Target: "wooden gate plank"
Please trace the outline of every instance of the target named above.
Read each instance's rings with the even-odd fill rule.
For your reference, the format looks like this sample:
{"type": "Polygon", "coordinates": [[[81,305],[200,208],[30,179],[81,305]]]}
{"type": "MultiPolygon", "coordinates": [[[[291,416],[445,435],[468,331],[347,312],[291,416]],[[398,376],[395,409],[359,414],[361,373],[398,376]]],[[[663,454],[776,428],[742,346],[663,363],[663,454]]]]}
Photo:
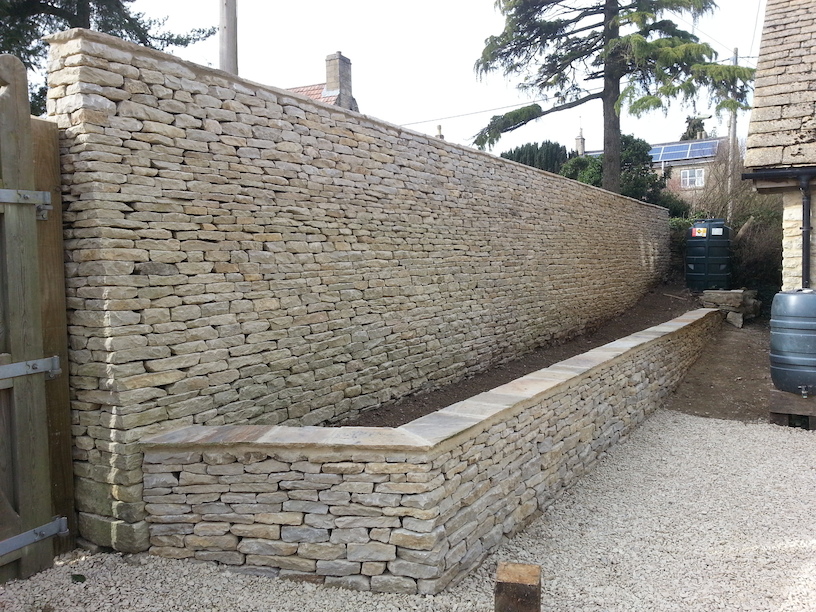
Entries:
{"type": "MultiPolygon", "coordinates": [[[[10,353],[14,362],[42,358],[42,342],[37,243],[36,211],[31,204],[4,205],[2,229],[5,248],[5,288],[2,292],[6,322],[6,344],[0,350],[10,353]]],[[[21,529],[25,531],[48,523],[52,517],[48,448],[48,434],[43,373],[15,378],[11,391],[13,440],[15,463],[14,476],[18,514],[21,518],[21,529]]],[[[35,186],[26,72],[22,62],[13,56],[3,55],[0,59],[0,175],[4,188],[33,190],[35,186]]],[[[26,577],[51,565],[53,560],[53,542],[49,539],[24,548],[17,565],[20,577],[26,577]]]]}
{"type": "Polygon", "coordinates": [[[48,421],[51,485],[54,514],[68,518],[69,537],[54,540],[55,553],[60,554],[74,549],[77,529],[74,501],[70,399],[68,380],[68,347],[64,255],[62,225],[61,182],[58,127],[51,121],[31,118],[36,190],[50,192],[53,210],[49,211],[48,218],[37,222],[40,286],[44,356],[58,355],[64,371],[61,375],[45,382],[48,421]]]}

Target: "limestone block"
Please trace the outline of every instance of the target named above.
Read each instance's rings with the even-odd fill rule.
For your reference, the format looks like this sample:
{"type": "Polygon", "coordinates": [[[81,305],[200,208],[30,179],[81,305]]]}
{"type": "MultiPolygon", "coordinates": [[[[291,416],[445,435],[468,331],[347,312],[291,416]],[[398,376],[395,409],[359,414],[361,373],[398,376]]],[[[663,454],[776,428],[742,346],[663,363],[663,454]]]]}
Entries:
{"type": "Polygon", "coordinates": [[[238,546],[238,550],[243,553],[250,555],[279,556],[283,556],[296,555],[298,548],[298,543],[290,543],[273,540],[246,538],[242,538],[238,546]]]}
{"type": "MultiPolygon", "coordinates": [[[[326,585],[358,591],[370,591],[370,581],[364,576],[356,575],[344,576],[326,575],[325,582],[326,585]]],[[[317,573],[320,573],[319,568],[317,573]]]]}
{"type": "MultiPolygon", "coordinates": [[[[208,537],[215,536],[223,536],[231,531],[230,527],[228,523],[211,523],[203,522],[201,523],[196,523],[193,529],[193,533],[198,536],[204,536],[208,537]]],[[[241,535],[236,533],[235,535],[241,535]]]]}
{"type": "Polygon", "coordinates": [[[195,559],[202,561],[212,561],[228,565],[241,565],[245,562],[245,557],[243,554],[233,551],[216,551],[200,550],[195,552],[195,559]]]}
{"type": "MultiPolygon", "coordinates": [[[[344,558],[346,551],[346,547],[342,544],[335,544],[326,542],[322,543],[313,543],[305,542],[298,545],[297,553],[300,557],[319,560],[334,560],[344,558]]],[[[356,568],[359,570],[359,563],[356,568]]]]}
{"type": "Polygon", "coordinates": [[[189,535],[185,536],[185,547],[194,550],[213,550],[217,551],[226,550],[232,550],[236,549],[239,539],[230,533],[225,535],[213,535],[209,536],[197,535],[189,535]]]}
{"type": "Polygon", "coordinates": [[[401,547],[418,550],[431,550],[436,547],[441,540],[445,535],[446,528],[439,526],[429,533],[413,532],[406,529],[398,529],[391,531],[390,536],[389,543],[401,547]]]}
{"type": "Polygon", "coordinates": [[[364,544],[350,543],[347,546],[347,556],[348,560],[365,562],[370,561],[391,561],[396,559],[396,546],[375,542],[369,542],[364,544]]]}
{"type": "Polygon", "coordinates": [[[173,121],[173,115],[157,108],[135,102],[129,100],[125,100],[118,103],[116,107],[117,115],[121,117],[128,117],[144,121],[151,121],[171,125],[173,121]]]}
{"type": "Polygon", "coordinates": [[[246,555],[246,565],[260,565],[280,568],[283,570],[291,570],[299,572],[314,573],[316,569],[316,560],[301,559],[295,556],[278,556],[256,555],[246,555]]]}
{"type": "MultiPolygon", "coordinates": [[[[316,571],[318,575],[333,576],[360,576],[361,563],[342,560],[318,560],[316,566],[316,571]]],[[[368,584],[366,579],[364,583],[367,588],[368,584]]]]}
{"type": "Polygon", "coordinates": [[[243,538],[250,538],[268,540],[278,540],[280,537],[280,525],[275,525],[253,524],[251,525],[234,525],[228,529],[234,534],[243,538]]]}
{"type": "Polygon", "coordinates": [[[255,520],[261,523],[271,525],[278,525],[297,526],[302,525],[304,516],[302,512],[270,512],[268,513],[259,513],[255,516],[255,520]]]}
{"type": "Polygon", "coordinates": [[[376,575],[371,577],[371,590],[375,592],[417,594],[417,583],[414,579],[399,576],[385,575],[376,575]]]}
{"type": "Polygon", "coordinates": [[[143,521],[128,523],[124,521],[85,512],[78,512],[78,526],[80,535],[89,541],[112,548],[120,552],[133,553],[147,550],[149,546],[149,536],[147,523],[143,521]]]}
{"type": "Polygon", "coordinates": [[[388,569],[394,576],[407,576],[413,578],[431,579],[438,578],[442,573],[442,568],[438,566],[433,566],[416,563],[401,559],[397,559],[387,563],[388,569]]]}
{"type": "MultiPolygon", "coordinates": [[[[285,542],[316,543],[329,541],[329,533],[327,529],[319,529],[308,527],[286,525],[281,528],[281,539],[285,542]]],[[[352,559],[356,561],[361,559],[352,559]]]]}

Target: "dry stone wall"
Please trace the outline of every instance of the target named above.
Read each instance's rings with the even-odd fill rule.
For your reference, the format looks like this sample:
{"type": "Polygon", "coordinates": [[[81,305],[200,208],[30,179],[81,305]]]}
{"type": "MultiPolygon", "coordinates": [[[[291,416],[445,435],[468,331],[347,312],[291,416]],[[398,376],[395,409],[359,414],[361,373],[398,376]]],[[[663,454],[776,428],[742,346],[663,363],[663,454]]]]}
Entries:
{"type": "Polygon", "coordinates": [[[566,337],[621,312],[662,276],[667,265],[667,211],[276,89],[89,31],[73,30],[51,36],[48,112],[61,127],[70,319],[71,364],[78,501],[83,537],[124,551],[147,547],[140,440],[159,431],[188,425],[273,424],[308,425],[341,421],[369,407],[472,374],[543,343],[566,337]]]}
{"type": "Polygon", "coordinates": [[[705,308],[544,369],[394,429],[237,426],[183,428],[145,441],[145,489],[152,554],[211,561],[289,576],[309,575],[328,584],[363,590],[434,594],[473,568],[507,536],[516,532],[640,423],[676,385],[721,324],[722,314],[705,308]]]}

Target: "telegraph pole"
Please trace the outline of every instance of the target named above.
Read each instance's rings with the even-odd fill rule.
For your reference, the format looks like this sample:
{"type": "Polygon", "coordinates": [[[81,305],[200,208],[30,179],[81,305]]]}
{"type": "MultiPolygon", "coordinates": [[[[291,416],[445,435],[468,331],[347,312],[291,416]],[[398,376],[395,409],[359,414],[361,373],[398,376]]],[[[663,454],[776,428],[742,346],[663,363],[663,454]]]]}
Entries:
{"type": "MultiPolygon", "coordinates": [[[[733,217],[734,205],[733,191],[734,185],[734,175],[736,171],[736,165],[738,157],[737,140],[737,109],[733,108],[730,113],[729,128],[728,153],[727,182],[727,219],[730,223],[733,217]]],[[[738,49],[734,48],[733,63],[734,67],[738,65],[738,49]]]]}
{"type": "Polygon", "coordinates": [[[237,44],[237,21],[236,0],[221,0],[219,37],[220,51],[220,58],[219,68],[227,72],[237,75],[238,71],[237,44]]]}

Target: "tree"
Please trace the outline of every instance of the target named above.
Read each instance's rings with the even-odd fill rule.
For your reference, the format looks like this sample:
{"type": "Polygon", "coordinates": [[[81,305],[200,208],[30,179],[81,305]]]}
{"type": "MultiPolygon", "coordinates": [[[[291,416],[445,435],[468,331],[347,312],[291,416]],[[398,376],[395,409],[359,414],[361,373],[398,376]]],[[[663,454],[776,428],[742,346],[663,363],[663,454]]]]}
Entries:
{"type": "MultiPolygon", "coordinates": [[[[19,57],[29,70],[36,71],[43,69],[47,55],[47,44],[40,39],[45,35],[69,28],[80,28],[93,29],[153,48],[164,49],[170,46],[183,47],[215,34],[216,28],[195,29],[185,34],[176,34],[160,30],[165,20],[150,19],[141,13],[133,13],[128,5],[134,0],[0,0],[0,51],[19,57]]],[[[45,85],[32,86],[32,114],[40,114],[44,111],[45,85]]]]}
{"type": "Polygon", "coordinates": [[[686,129],[680,138],[680,141],[693,140],[698,139],[701,134],[705,134],[704,117],[698,117],[688,116],[686,119],[686,129]]]}
{"type": "MultiPolygon", "coordinates": [[[[660,176],[652,170],[651,146],[644,140],[637,138],[632,135],[622,135],[620,146],[621,153],[620,191],[622,195],[668,208],[673,216],[682,216],[689,206],[677,197],[664,190],[669,176],[668,171],[660,176]]],[[[603,162],[605,154],[597,157],[589,156],[575,157],[567,161],[561,168],[561,175],[601,188],[605,169],[603,162]]]]}
{"type": "MultiPolygon", "coordinates": [[[[501,153],[502,158],[509,159],[530,166],[551,172],[558,173],[563,165],[570,156],[567,152],[566,147],[555,142],[547,140],[540,144],[534,143],[529,143],[505,152],[501,153]]],[[[576,155],[573,151],[572,156],[576,155]]]]}
{"type": "Polygon", "coordinates": [[[492,118],[489,124],[476,135],[474,142],[480,148],[493,146],[502,134],[550,113],[575,107],[596,99],[602,102],[604,125],[603,188],[620,192],[620,110],[626,105],[635,116],[664,106],[675,97],[693,103],[700,89],[707,89],[719,110],[745,104],[753,74],[753,69],[712,63],[717,56],[712,48],[661,15],[667,12],[686,13],[695,18],[714,9],[717,3],[711,0],[497,0],[497,6],[506,19],[502,34],[489,37],[475,68],[480,75],[500,69],[507,76],[522,76],[521,90],[543,95],[554,91],[555,104],[546,109],[534,104],[492,118]]]}

